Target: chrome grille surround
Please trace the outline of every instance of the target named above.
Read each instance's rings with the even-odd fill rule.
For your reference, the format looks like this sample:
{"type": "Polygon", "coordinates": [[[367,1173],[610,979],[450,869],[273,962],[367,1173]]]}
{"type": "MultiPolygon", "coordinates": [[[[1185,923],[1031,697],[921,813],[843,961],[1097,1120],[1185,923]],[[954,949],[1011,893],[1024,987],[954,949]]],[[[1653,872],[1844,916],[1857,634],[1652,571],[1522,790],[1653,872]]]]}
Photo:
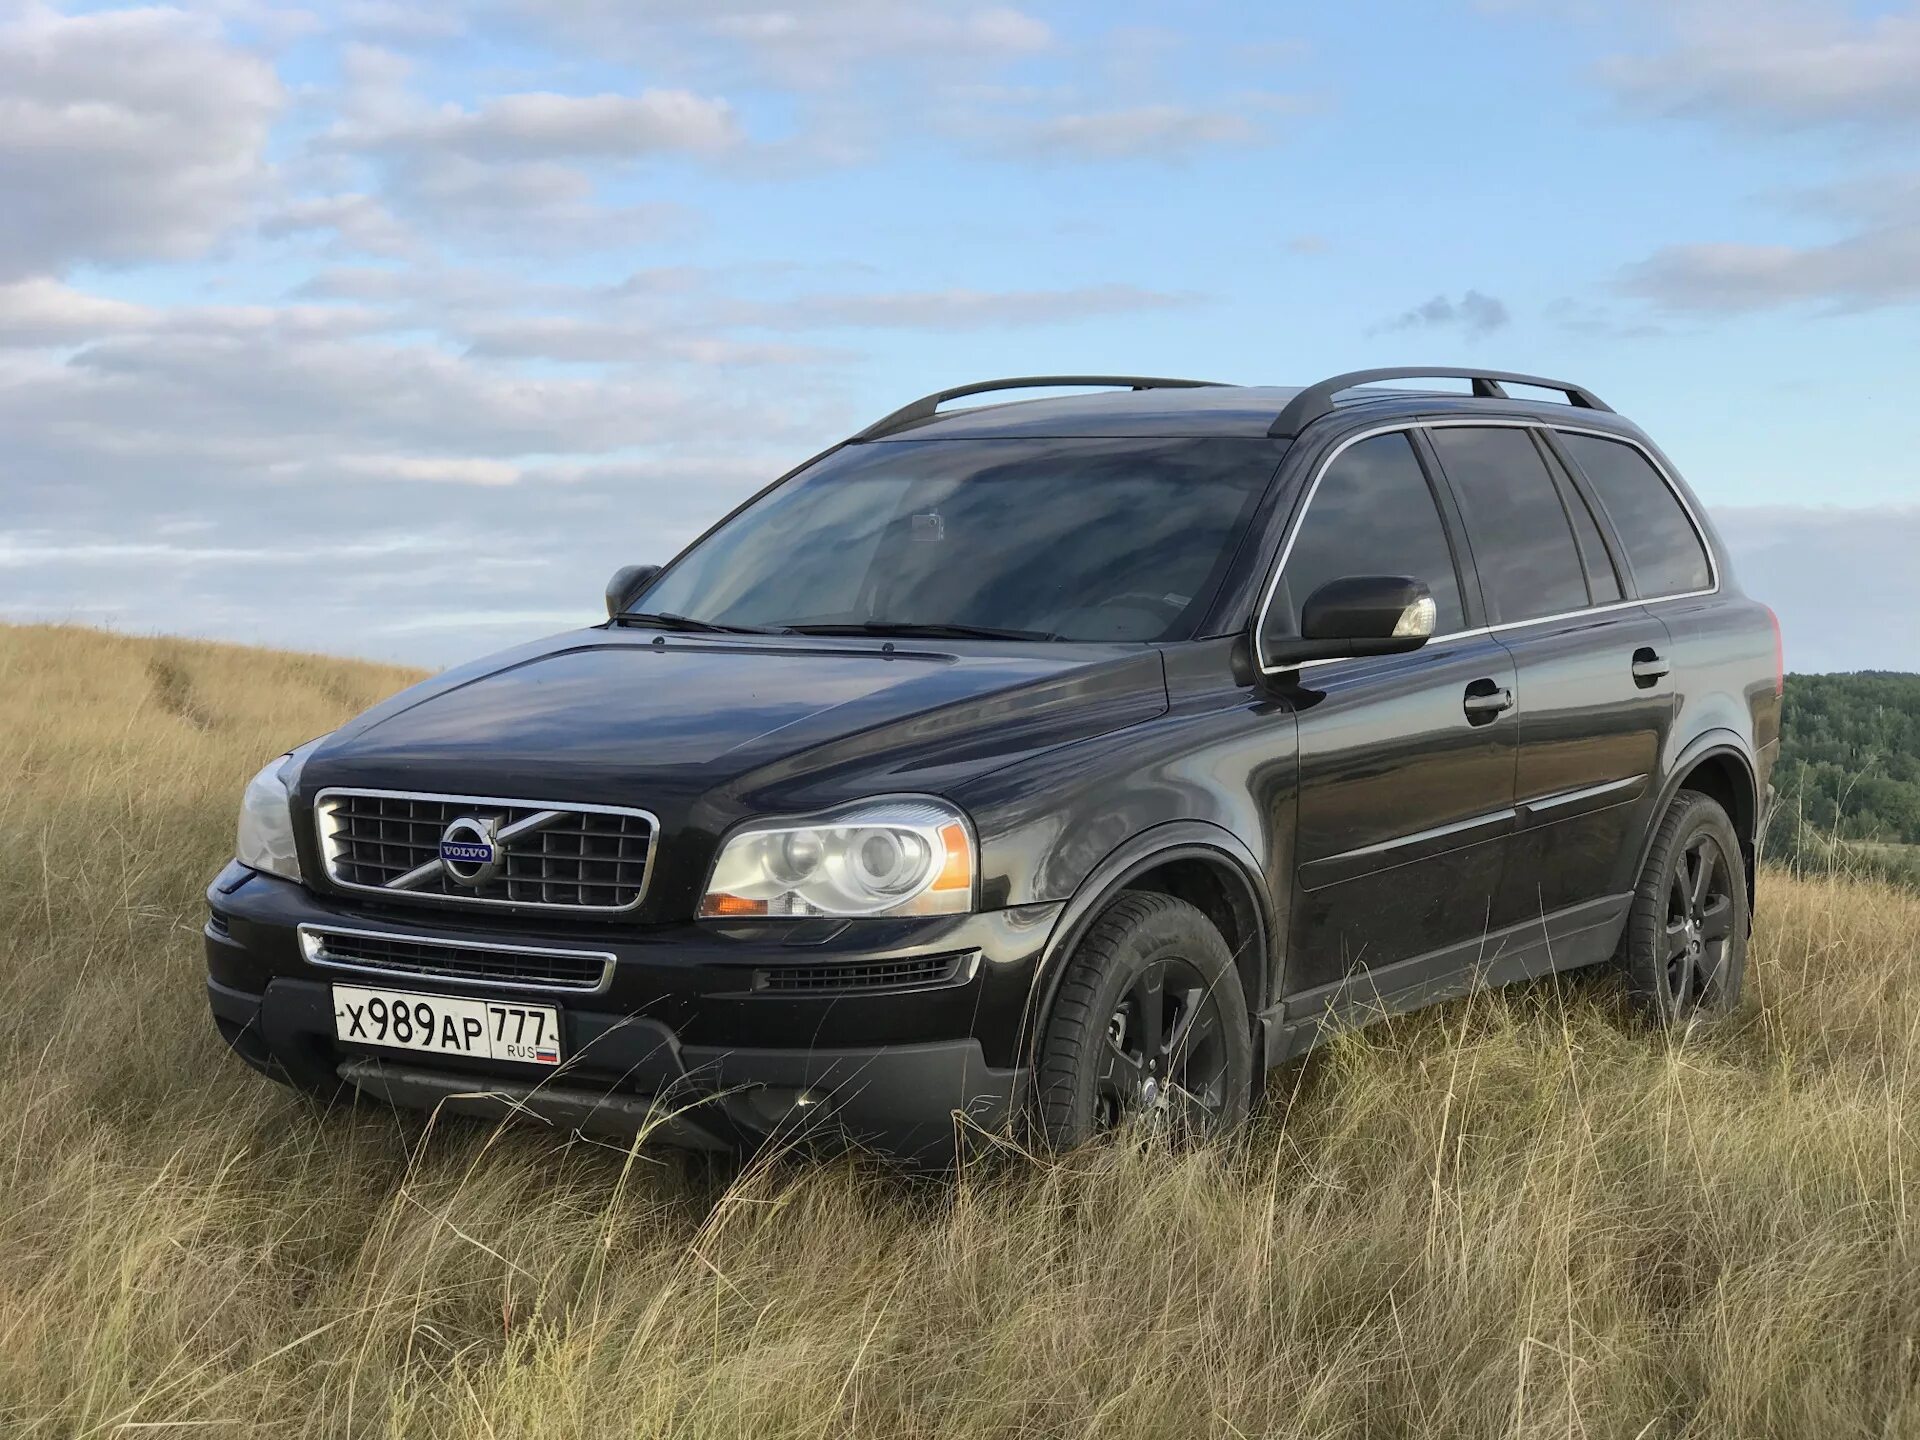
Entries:
{"type": "Polygon", "coordinates": [[[612,953],[541,946],[516,945],[304,923],[297,926],[302,955],[312,965],[356,974],[412,982],[428,981],[457,986],[579,994],[602,993],[610,984],[616,959],[612,953]]]}
{"type": "Polygon", "coordinates": [[[332,787],[316,795],[314,814],[325,874],[337,886],[395,900],[542,910],[581,914],[629,912],[642,904],[650,878],[658,828],[657,816],[643,809],[496,797],[332,787]],[[499,875],[473,887],[453,882],[439,862],[439,838],[450,823],[464,817],[486,817],[497,822],[506,864],[499,875]]]}

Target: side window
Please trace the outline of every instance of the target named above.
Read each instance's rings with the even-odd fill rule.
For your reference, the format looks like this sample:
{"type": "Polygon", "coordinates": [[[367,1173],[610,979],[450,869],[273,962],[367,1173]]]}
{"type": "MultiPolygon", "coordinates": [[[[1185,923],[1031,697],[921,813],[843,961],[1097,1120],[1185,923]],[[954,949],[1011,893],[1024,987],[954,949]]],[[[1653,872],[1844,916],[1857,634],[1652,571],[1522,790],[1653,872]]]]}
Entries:
{"type": "Polygon", "coordinates": [[[1567,514],[1532,437],[1525,428],[1439,427],[1429,434],[1459,501],[1467,527],[1491,624],[1509,623],[1585,609],[1590,603],[1586,579],[1567,514]]]}
{"type": "Polygon", "coordinates": [[[1595,518],[1583,494],[1566,476],[1564,468],[1550,455],[1548,462],[1560,487],[1564,504],[1572,520],[1581,556],[1585,564],[1593,603],[1600,606],[1623,600],[1623,590],[1595,518]]]}
{"type": "Polygon", "coordinates": [[[1563,433],[1560,438],[1597,494],[1617,534],[1642,598],[1706,590],[1711,584],[1711,571],[1702,541],[1671,488],[1638,448],[1626,443],[1583,434],[1563,433]]]}
{"type": "Polygon", "coordinates": [[[1298,609],[1321,584],[1351,575],[1404,575],[1426,582],[1437,606],[1436,635],[1465,629],[1457,572],[1434,498],[1408,436],[1392,432],[1362,440],[1343,451],[1324,472],[1295,535],[1267,622],[1280,633],[1297,634],[1298,609]]]}

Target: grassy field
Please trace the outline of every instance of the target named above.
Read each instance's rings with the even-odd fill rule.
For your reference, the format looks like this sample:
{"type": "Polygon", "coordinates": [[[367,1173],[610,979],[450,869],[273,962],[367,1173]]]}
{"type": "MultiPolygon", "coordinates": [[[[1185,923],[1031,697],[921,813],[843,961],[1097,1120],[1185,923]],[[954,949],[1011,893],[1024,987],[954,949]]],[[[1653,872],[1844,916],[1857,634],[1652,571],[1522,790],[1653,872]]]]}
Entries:
{"type": "Polygon", "coordinates": [[[343,662],[50,628],[0,629],[0,1432],[8,1436],[1351,1436],[1908,1436],[1920,1425],[1920,899],[1870,883],[1766,877],[1745,1008],[1722,1027],[1671,1039],[1629,1024],[1610,984],[1541,985],[1377,1027],[1278,1075],[1280,1092],[1238,1144],[1179,1156],[1126,1140],[1048,1165],[985,1159],[946,1183],[861,1165],[763,1166],[737,1178],[551,1134],[365,1112],[319,1114],[227,1057],[204,1013],[199,936],[204,882],[228,854],[237,792],[260,761],[341,721],[406,676],[343,662]]]}

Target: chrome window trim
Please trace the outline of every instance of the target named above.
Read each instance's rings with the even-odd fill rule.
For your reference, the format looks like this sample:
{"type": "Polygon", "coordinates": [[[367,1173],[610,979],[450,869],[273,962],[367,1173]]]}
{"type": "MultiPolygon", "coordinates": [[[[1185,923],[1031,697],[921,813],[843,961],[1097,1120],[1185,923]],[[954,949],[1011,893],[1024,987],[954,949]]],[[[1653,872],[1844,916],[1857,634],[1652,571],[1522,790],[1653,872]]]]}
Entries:
{"type": "Polygon", "coordinates": [[[1264,590],[1252,632],[1254,657],[1259,673],[1269,676],[1351,661],[1362,657],[1342,656],[1309,660],[1290,665],[1268,666],[1260,652],[1258,639],[1299,533],[1324,476],[1335,461],[1351,446],[1380,435],[1447,428],[1514,428],[1590,435],[1631,446],[1649,462],[1679,503],[1707,558],[1711,583],[1706,589],[1592,605],[1569,611],[1434,636],[1411,655],[1449,642],[1672,601],[1705,597],[1720,593],[1721,581],[1718,560],[1699,517],[1687,495],[1657,455],[1634,438],[1609,430],[1552,421],[1501,417],[1456,416],[1426,420],[1399,420],[1360,431],[1340,442],[1320,462],[1285,539],[1264,590]]]}
{"type": "Polygon", "coordinates": [[[323,788],[313,799],[314,830],[327,880],[343,890],[379,895],[401,902],[414,901],[462,906],[479,906],[580,915],[613,915],[633,912],[644,903],[651,881],[661,835],[658,816],[646,809],[574,802],[343,786],[323,788]],[[453,804],[642,817],[652,828],[638,893],[632,901],[619,906],[558,904],[550,902],[519,901],[462,895],[439,895],[388,886],[371,886],[341,879],[336,871],[336,843],[327,831],[327,801],[335,797],[418,800],[453,804]]]}
{"type": "Polygon", "coordinates": [[[316,967],[415,983],[436,983],[480,990],[520,990],[551,994],[587,995],[604,993],[610,986],[617,957],[610,952],[480,941],[397,931],[382,931],[322,923],[302,922],[296,926],[303,959],[316,967]],[[369,939],[509,954],[557,956],[601,961],[600,979],[591,986],[554,984],[498,978],[472,979],[465,977],[435,975],[331,956],[324,947],[328,936],[369,939]]]}

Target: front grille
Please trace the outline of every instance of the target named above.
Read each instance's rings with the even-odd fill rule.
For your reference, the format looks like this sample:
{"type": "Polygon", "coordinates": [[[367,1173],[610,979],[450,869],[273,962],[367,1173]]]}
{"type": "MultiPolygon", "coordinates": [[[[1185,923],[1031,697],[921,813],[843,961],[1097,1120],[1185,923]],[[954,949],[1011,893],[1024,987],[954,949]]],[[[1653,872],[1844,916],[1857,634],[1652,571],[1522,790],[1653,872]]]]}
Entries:
{"type": "Polygon", "coordinates": [[[483,985],[591,993],[606,987],[614,957],[605,953],[501,945],[301,925],[299,929],[303,952],[309,963],[330,968],[402,979],[428,979],[464,985],[483,985]]]}
{"type": "Polygon", "coordinates": [[[379,891],[391,898],[595,911],[621,911],[637,906],[645,892],[657,821],[644,810],[384,791],[327,790],[315,801],[321,846],[329,878],[346,887],[379,891]],[[504,858],[496,872],[475,883],[461,883],[440,861],[440,842],[449,825],[464,818],[490,825],[504,858]]]}
{"type": "Polygon", "coordinates": [[[767,968],[756,972],[756,988],[763,990],[805,992],[853,990],[882,990],[927,987],[949,983],[972,969],[973,953],[965,953],[859,962],[825,962],[767,968]]]}

